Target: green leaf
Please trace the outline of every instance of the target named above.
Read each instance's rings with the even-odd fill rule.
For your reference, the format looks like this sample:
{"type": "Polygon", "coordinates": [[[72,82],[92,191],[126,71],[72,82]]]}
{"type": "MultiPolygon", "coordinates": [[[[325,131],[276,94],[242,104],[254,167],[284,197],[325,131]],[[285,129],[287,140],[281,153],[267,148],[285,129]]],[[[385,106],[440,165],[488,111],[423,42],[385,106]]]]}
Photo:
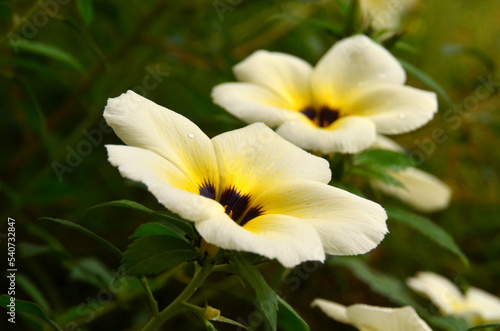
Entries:
{"type": "Polygon", "coordinates": [[[467,331],[479,330],[491,328],[496,328],[493,330],[500,330],[500,323],[492,323],[490,324],[485,324],[477,326],[467,329],[467,331]]]}
{"type": "Polygon", "coordinates": [[[230,261],[234,267],[235,273],[247,281],[254,290],[256,294],[257,300],[261,309],[271,325],[272,330],[276,331],[277,326],[278,296],[269,286],[257,268],[248,261],[238,256],[231,256],[230,261]]]}
{"type": "Polygon", "coordinates": [[[288,331],[309,331],[310,329],[308,325],[297,313],[288,303],[278,296],[279,307],[278,314],[277,319],[278,317],[278,324],[281,330],[288,331]]]}
{"type": "Polygon", "coordinates": [[[387,207],[385,208],[389,218],[400,223],[407,225],[418,231],[432,240],[440,246],[446,249],[459,257],[462,262],[467,266],[469,265],[468,259],[455,242],[453,238],[447,232],[427,218],[404,209],[392,207],[387,207]]]}
{"type": "Polygon", "coordinates": [[[453,103],[450,98],[443,88],[431,77],[427,74],[409,63],[401,59],[398,59],[401,64],[404,68],[407,71],[420,81],[425,84],[436,92],[449,106],[453,103]]]}
{"type": "Polygon", "coordinates": [[[216,317],[212,319],[212,320],[228,324],[237,326],[244,329],[248,329],[249,328],[236,321],[230,319],[220,315],[216,317]]]}
{"type": "Polygon", "coordinates": [[[373,149],[364,152],[355,156],[353,160],[353,165],[355,166],[368,165],[372,167],[387,168],[393,170],[401,170],[412,166],[412,163],[407,155],[392,151],[379,149],[373,149]]]}
{"type": "Polygon", "coordinates": [[[114,276],[111,272],[101,261],[96,258],[92,257],[84,258],[79,260],[75,263],[71,265],[70,273],[69,277],[74,280],[78,280],[90,284],[99,288],[105,287],[113,280],[114,276]]]}
{"type": "Polygon", "coordinates": [[[134,234],[129,237],[132,238],[137,238],[145,236],[154,235],[162,235],[175,237],[179,239],[186,240],[186,239],[168,227],[163,224],[154,222],[143,224],[138,227],[134,234]]]}
{"type": "Polygon", "coordinates": [[[421,316],[427,320],[428,320],[431,325],[447,331],[467,330],[469,326],[467,322],[462,318],[455,316],[450,315],[446,316],[433,316],[426,310],[422,309],[418,311],[421,316]]]}
{"type": "Polygon", "coordinates": [[[19,49],[24,51],[29,52],[47,57],[68,65],[81,72],[84,72],[84,68],[82,64],[72,55],[65,51],[53,45],[47,44],[42,42],[38,42],[27,40],[23,40],[22,42],[18,42],[16,45],[19,49]]]}
{"type": "Polygon", "coordinates": [[[349,4],[349,6],[347,10],[344,31],[345,36],[348,36],[352,34],[357,31],[355,29],[357,24],[359,23],[360,19],[359,3],[358,0],[351,0],[349,4]]]}
{"type": "Polygon", "coordinates": [[[127,208],[154,216],[164,220],[168,223],[164,223],[164,225],[172,230],[176,233],[183,239],[187,233],[190,237],[195,237],[195,232],[191,223],[181,218],[174,214],[167,211],[157,212],[150,209],[134,201],[126,200],[118,200],[104,203],[94,206],[86,210],[86,214],[87,213],[94,210],[98,208],[107,207],[116,207],[127,208]]]}
{"type": "MultiPolygon", "coordinates": [[[[24,313],[36,316],[40,318],[48,324],[55,330],[62,331],[51,319],[47,317],[47,316],[44,312],[40,307],[40,306],[32,302],[16,299],[15,300],[15,309],[16,313],[24,313]]],[[[11,303],[10,296],[5,294],[0,295],[0,305],[8,310],[11,309],[7,306],[11,303]]]]}
{"type": "Polygon", "coordinates": [[[122,261],[122,265],[125,269],[126,274],[130,275],[141,276],[156,274],[166,270],[171,269],[182,263],[193,259],[198,256],[198,252],[190,245],[184,241],[175,237],[171,237],[162,235],[153,235],[139,238],[132,243],[125,252],[122,261]]]}
{"type": "Polygon", "coordinates": [[[118,248],[108,241],[98,235],[78,224],[66,220],[44,217],[43,217],[39,219],[41,220],[45,220],[53,222],[70,227],[83,233],[94,239],[110,249],[112,251],[119,257],[122,258],[123,254],[118,248]]]}
{"type": "Polygon", "coordinates": [[[40,290],[38,288],[32,281],[22,274],[16,274],[16,281],[21,288],[41,307],[43,311],[50,313],[50,307],[47,301],[40,290]]]}
{"type": "Polygon", "coordinates": [[[92,20],[93,16],[93,7],[92,0],[77,0],[77,6],[80,16],[81,16],[85,26],[89,26],[92,20]]]}
{"type": "Polygon", "coordinates": [[[355,167],[351,168],[349,172],[352,174],[361,176],[373,179],[381,182],[386,184],[398,187],[405,187],[402,183],[389,174],[385,169],[381,168],[375,168],[367,166],[362,167],[355,167]]]}
{"type": "Polygon", "coordinates": [[[42,245],[34,244],[26,242],[22,242],[18,244],[18,246],[20,255],[24,258],[32,257],[50,251],[50,247],[46,245],[42,245]]]}
{"type": "Polygon", "coordinates": [[[401,305],[409,305],[416,306],[417,304],[403,282],[394,277],[372,269],[363,261],[358,258],[344,257],[336,257],[329,261],[329,265],[342,266],[346,267],[353,272],[356,277],[368,285],[373,291],[382,295],[388,298],[395,303],[401,305]]]}

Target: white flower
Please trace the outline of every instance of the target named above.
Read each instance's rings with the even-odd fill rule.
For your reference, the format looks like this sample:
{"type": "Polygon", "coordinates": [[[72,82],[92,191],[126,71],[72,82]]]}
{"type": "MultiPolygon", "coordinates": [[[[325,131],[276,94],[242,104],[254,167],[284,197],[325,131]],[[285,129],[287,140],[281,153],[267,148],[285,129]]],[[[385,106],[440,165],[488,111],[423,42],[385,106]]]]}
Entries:
{"type": "Polygon", "coordinates": [[[401,15],[417,1],[415,0],[360,0],[360,7],[365,20],[367,22],[374,28],[378,30],[381,29],[393,29],[399,27],[401,15]]]}
{"type": "Polygon", "coordinates": [[[323,56],[314,68],[308,63],[296,57],[278,52],[257,51],[233,68],[235,77],[242,82],[220,84],[212,90],[213,101],[246,123],[263,122],[271,126],[277,126],[277,133],[291,142],[304,149],[327,154],[333,152],[356,153],[373,145],[377,132],[385,134],[397,134],[415,130],[428,122],[437,110],[436,94],[403,85],[406,79],[405,72],[399,63],[388,51],[365,36],[358,35],[338,42],[323,56]]]}
{"type": "Polygon", "coordinates": [[[473,287],[469,287],[464,294],[450,281],[442,276],[431,272],[418,272],[416,276],[407,280],[408,286],[414,290],[428,297],[441,312],[446,315],[457,315],[463,317],[470,323],[475,325],[500,322],[500,298],[494,296],[480,289],[473,287]]]}
{"type": "Polygon", "coordinates": [[[342,323],[349,324],[361,331],[432,331],[430,327],[421,319],[412,307],[408,306],[397,308],[389,308],[365,305],[366,304],[357,304],[346,307],[340,304],[322,299],[315,299],[310,306],[318,306],[326,315],[342,323]]]}
{"type": "MultiPolygon", "coordinates": [[[[405,187],[400,187],[383,183],[378,181],[372,181],[372,184],[388,195],[394,196],[417,210],[424,212],[435,212],[446,208],[449,204],[451,197],[451,190],[446,184],[436,177],[416,168],[411,167],[398,171],[387,171],[389,175],[400,182],[405,187]]],[[[371,148],[383,149],[403,153],[404,151],[402,147],[385,136],[378,135],[375,143],[371,148]]]]}
{"type": "Polygon", "coordinates": [[[365,253],[377,246],[387,232],[385,211],[380,205],[328,185],[331,175],[327,162],[300,149],[285,140],[261,123],[223,134],[210,139],[194,124],[184,117],[129,91],[121,96],[109,100],[104,112],[105,119],[115,132],[128,146],[107,145],[109,161],[118,168],[122,176],[145,184],[150,192],[169,210],[194,223],[196,228],[206,242],[227,249],[253,252],[278,261],[288,268],[308,260],[324,260],[326,254],[345,255],[365,253]]]}

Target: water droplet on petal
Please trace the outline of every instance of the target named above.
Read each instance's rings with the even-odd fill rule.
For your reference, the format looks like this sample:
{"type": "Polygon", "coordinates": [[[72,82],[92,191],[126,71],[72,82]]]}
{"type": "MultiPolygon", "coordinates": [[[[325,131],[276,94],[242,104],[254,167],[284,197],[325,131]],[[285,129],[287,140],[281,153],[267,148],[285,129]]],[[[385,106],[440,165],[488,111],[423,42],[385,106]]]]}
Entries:
{"type": "Polygon", "coordinates": [[[182,123],[186,126],[189,124],[186,122],[182,123]]]}
{"type": "Polygon", "coordinates": [[[290,124],[291,126],[295,126],[296,124],[296,122],[295,121],[291,121],[290,124]]]}
{"type": "Polygon", "coordinates": [[[387,75],[383,73],[379,75],[379,78],[382,79],[386,79],[387,77],[387,75]]]}
{"type": "Polygon", "coordinates": [[[399,118],[404,119],[408,116],[407,115],[402,113],[400,115],[399,113],[399,118]]]}
{"type": "Polygon", "coordinates": [[[194,133],[190,133],[187,135],[191,138],[195,137],[194,136],[194,133]]]}

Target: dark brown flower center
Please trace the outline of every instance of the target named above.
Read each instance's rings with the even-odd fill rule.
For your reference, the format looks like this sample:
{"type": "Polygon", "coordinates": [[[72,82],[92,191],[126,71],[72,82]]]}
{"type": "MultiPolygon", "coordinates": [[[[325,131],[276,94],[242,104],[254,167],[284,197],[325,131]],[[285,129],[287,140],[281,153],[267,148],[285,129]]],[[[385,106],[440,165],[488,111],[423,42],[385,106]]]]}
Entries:
{"type": "Polygon", "coordinates": [[[224,190],[218,198],[217,196],[215,188],[212,183],[204,182],[204,184],[199,187],[199,195],[218,201],[225,209],[226,214],[241,226],[242,226],[252,219],[262,215],[264,212],[262,206],[251,206],[251,196],[248,194],[242,194],[239,190],[232,186],[224,190]]]}
{"type": "Polygon", "coordinates": [[[327,106],[322,106],[318,109],[311,107],[307,107],[301,110],[300,112],[307,117],[314,123],[318,126],[323,128],[327,127],[337,120],[340,116],[338,109],[333,109],[327,106]]]}

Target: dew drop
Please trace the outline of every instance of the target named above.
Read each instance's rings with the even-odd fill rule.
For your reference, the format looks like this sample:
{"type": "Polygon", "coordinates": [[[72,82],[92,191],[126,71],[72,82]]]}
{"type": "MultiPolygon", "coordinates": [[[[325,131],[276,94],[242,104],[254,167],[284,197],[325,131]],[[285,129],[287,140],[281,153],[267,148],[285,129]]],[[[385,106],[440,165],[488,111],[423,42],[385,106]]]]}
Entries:
{"type": "Polygon", "coordinates": [[[295,126],[296,124],[296,122],[295,121],[291,121],[290,124],[291,126],[295,126]]]}
{"type": "Polygon", "coordinates": [[[387,75],[382,73],[382,74],[379,75],[379,78],[382,79],[386,79],[387,77],[387,75]]]}
{"type": "Polygon", "coordinates": [[[191,138],[195,137],[194,136],[194,133],[190,133],[187,135],[191,138]]]}
{"type": "Polygon", "coordinates": [[[399,113],[399,118],[404,119],[408,116],[407,115],[402,113],[400,115],[399,113]]]}
{"type": "Polygon", "coordinates": [[[186,126],[189,124],[186,122],[182,123],[186,126]]]}

